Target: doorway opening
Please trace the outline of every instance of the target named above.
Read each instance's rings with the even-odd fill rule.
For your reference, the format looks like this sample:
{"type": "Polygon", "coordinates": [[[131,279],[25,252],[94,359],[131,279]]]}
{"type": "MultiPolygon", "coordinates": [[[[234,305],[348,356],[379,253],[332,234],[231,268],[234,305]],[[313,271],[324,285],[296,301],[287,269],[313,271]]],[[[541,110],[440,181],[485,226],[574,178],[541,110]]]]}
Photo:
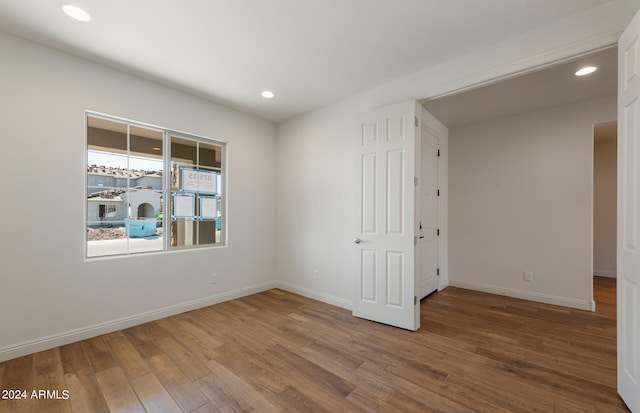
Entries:
{"type": "Polygon", "coordinates": [[[594,285],[597,277],[616,278],[617,265],[616,261],[617,219],[617,121],[602,124],[594,125],[593,134],[594,149],[593,154],[593,254],[593,265],[594,285]]]}
{"type": "Polygon", "coordinates": [[[541,69],[458,93],[423,101],[423,106],[449,128],[450,236],[449,249],[451,285],[593,311],[593,291],[594,247],[590,241],[594,226],[591,201],[593,137],[588,136],[594,123],[615,119],[615,98],[617,91],[617,48],[613,46],[541,69]],[[598,66],[598,70],[588,78],[573,76],[577,69],[586,65],[598,66]],[[575,214],[577,205],[571,201],[580,198],[581,216],[575,214]],[[571,254],[557,254],[571,246],[571,254]]]}
{"type": "Polygon", "coordinates": [[[421,301],[434,292],[445,288],[448,284],[447,266],[448,258],[447,239],[448,227],[447,223],[448,211],[448,129],[428,112],[425,108],[421,107],[419,142],[417,146],[420,160],[417,172],[416,198],[417,204],[417,272],[417,291],[418,297],[421,301]]]}
{"type": "Polygon", "coordinates": [[[152,205],[148,203],[143,203],[138,206],[137,215],[138,218],[155,218],[156,214],[154,209],[152,205]]]}

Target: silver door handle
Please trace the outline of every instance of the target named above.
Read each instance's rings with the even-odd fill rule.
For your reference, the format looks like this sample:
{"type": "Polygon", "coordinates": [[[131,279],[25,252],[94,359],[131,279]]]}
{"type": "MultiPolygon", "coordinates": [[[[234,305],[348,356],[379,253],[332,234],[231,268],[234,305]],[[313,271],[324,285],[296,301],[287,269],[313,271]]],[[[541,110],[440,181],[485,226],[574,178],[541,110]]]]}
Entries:
{"type": "Polygon", "coordinates": [[[354,243],[359,244],[363,242],[364,241],[359,238],[356,238],[354,241],[354,243]]]}

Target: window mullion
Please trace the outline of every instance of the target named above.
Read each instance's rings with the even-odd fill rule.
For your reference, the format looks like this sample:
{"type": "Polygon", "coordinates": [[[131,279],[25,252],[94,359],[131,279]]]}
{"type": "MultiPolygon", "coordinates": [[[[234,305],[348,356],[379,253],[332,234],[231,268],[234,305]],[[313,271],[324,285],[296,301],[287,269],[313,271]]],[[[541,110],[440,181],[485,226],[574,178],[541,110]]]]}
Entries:
{"type": "Polygon", "coordinates": [[[125,230],[127,246],[126,250],[129,255],[131,252],[130,236],[131,232],[131,168],[131,139],[130,133],[131,125],[127,123],[126,127],[127,133],[127,156],[126,191],[126,198],[127,202],[126,207],[125,230]],[[128,222],[129,226],[126,226],[128,222]]]}
{"type": "MultiPolygon", "coordinates": [[[[195,236],[195,245],[198,246],[200,245],[200,227],[201,219],[199,218],[201,215],[201,210],[196,218],[194,216],[195,236]]],[[[200,142],[196,140],[196,164],[194,169],[200,173],[200,142]]],[[[198,182],[197,191],[195,195],[195,199],[194,201],[199,212],[199,194],[200,196],[199,180],[198,182]]]]}
{"type": "Polygon", "coordinates": [[[172,176],[171,161],[172,158],[171,153],[171,142],[169,132],[165,131],[164,130],[163,135],[163,196],[163,248],[166,252],[170,249],[171,237],[171,227],[172,223],[171,210],[171,180],[172,176]]]}

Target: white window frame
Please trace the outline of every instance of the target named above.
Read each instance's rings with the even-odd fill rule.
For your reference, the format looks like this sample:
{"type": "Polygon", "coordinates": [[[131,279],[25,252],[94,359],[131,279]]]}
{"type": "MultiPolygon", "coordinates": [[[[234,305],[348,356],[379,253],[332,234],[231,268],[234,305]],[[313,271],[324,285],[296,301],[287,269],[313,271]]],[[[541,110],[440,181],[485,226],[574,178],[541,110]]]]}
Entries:
{"type": "Polygon", "coordinates": [[[84,197],[84,232],[85,236],[84,249],[84,257],[88,260],[124,257],[135,255],[142,255],[163,253],[188,250],[226,247],[227,241],[227,142],[225,141],[204,136],[123,118],[94,111],[87,110],[83,113],[85,117],[84,162],[85,180],[83,189],[84,197]],[[128,129],[133,126],[157,131],[162,133],[162,154],[163,174],[162,178],[163,186],[161,191],[163,199],[162,207],[163,249],[159,250],[139,252],[131,252],[127,245],[127,253],[105,255],[87,256],[88,251],[86,235],[88,227],[88,204],[87,200],[88,176],[87,170],[89,166],[88,157],[89,146],[88,137],[89,117],[91,117],[128,125],[128,129]],[[171,205],[170,198],[174,192],[171,187],[172,170],[171,165],[171,137],[175,137],[196,142],[219,146],[221,150],[220,168],[215,168],[221,175],[220,186],[218,190],[221,227],[220,234],[220,239],[218,243],[177,246],[171,247],[171,205]]]}

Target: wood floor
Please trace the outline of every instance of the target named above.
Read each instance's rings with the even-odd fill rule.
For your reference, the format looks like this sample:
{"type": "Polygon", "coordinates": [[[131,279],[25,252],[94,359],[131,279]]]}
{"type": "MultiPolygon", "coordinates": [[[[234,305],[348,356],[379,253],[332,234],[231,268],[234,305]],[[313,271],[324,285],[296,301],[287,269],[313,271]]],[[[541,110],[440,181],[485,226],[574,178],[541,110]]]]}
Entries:
{"type": "Polygon", "coordinates": [[[596,314],[448,287],[428,298],[421,305],[422,329],[414,333],[354,318],[348,311],[279,290],[273,290],[1,363],[0,390],[27,390],[27,399],[0,400],[0,412],[226,412],[245,411],[268,412],[465,412],[628,412],[616,393],[615,279],[595,278],[597,310],[596,314]],[[51,390],[43,399],[32,398],[32,390],[51,390]]]}

